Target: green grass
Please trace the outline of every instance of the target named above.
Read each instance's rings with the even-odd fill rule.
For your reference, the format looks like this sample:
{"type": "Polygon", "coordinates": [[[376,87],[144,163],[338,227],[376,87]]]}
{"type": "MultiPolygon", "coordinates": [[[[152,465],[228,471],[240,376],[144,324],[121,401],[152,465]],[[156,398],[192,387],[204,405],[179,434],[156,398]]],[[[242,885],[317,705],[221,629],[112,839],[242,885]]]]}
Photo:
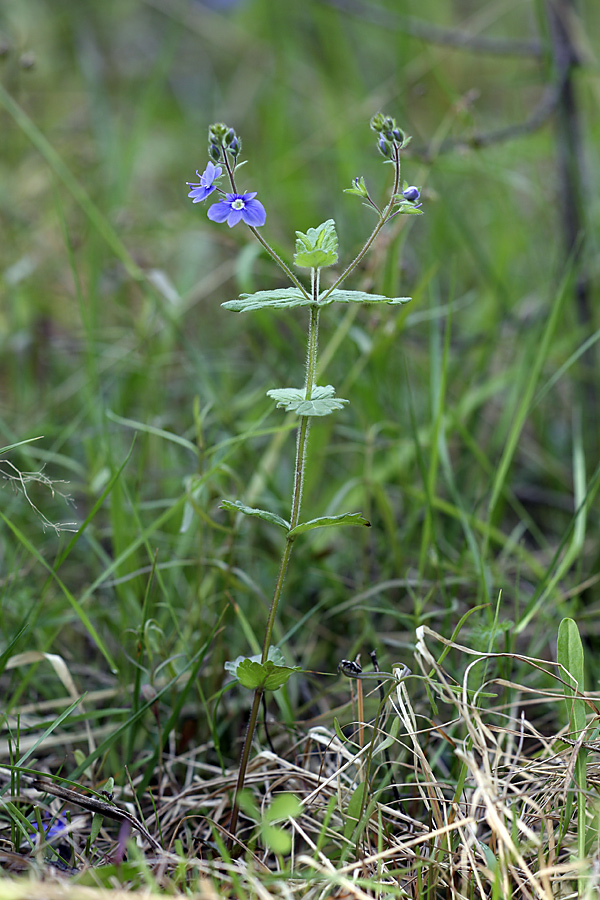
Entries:
{"type": "MultiPolygon", "coordinates": [[[[361,173],[378,199],[388,186],[367,120],[383,108],[414,136],[402,173],[411,184],[422,184],[425,216],[395,219],[347,287],[414,298],[405,308],[327,310],[321,325],[321,378],[351,405],[312,427],[303,508],[305,518],[361,510],[373,528],[316,531],[296,543],[274,636],[289,662],[306,670],[269,701],[270,732],[279,756],[308,774],[289,769],[282,786],[305,798],[347,758],[333,719],[359,747],[358,713],[337,663],[376,649],[382,669],[406,662],[416,675],[402,686],[409,700],[383,724],[415,837],[446,828],[393,866],[359,872],[365,891],[435,897],[469,833],[454,823],[468,813],[492,719],[507,747],[488,788],[508,758],[535,770],[528,783],[540,820],[519,794],[519,814],[541,838],[549,867],[568,862],[577,847],[576,823],[554,822],[560,792],[532,729],[542,732],[557,755],[569,749],[555,737],[567,724],[553,665],[560,620],[576,620],[585,648],[585,681],[593,694],[598,682],[599,540],[597,238],[598,8],[583,3],[576,36],[583,64],[574,77],[585,168],[580,256],[569,257],[562,231],[558,136],[551,120],[530,133],[480,149],[440,146],[527,120],[552,75],[551,60],[457,50],[410,35],[392,0],[363,5],[390,14],[384,25],[319,0],[291,3],[248,0],[228,15],[188,2],[18,2],[0,9],[1,240],[0,245],[0,469],[5,479],[0,516],[0,763],[48,772],[96,790],[114,776],[118,799],[140,798],[136,815],[173,854],[161,869],[130,851],[128,869],[116,877],[124,887],[201,892],[211,873],[192,861],[220,855],[250,697],[227,686],[223,662],[260,650],[283,541],[276,527],[219,509],[223,497],[290,515],[294,418],[275,408],[265,391],[302,382],[307,312],[233,314],[219,305],[245,292],[283,285],[281,274],[244,229],[212,225],[186,198],[186,183],[206,162],[206,130],[213,121],[229,121],[245,140],[240,185],[256,191],[269,212],[264,235],[289,262],[295,234],[335,217],[343,264],[351,259],[375,222],[344,189],[361,173]],[[484,655],[467,686],[502,677],[492,708],[474,711],[436,686],[445,678],[461,684],[471,657],[455,648],[440,662],[443,646],[420,627],[484,655]],[[580,314],[575,285],[588,276],[591,318],[580,314]],[[522,707],[532,725],[516,751],[513,743],[522,707]],[[187,798],[194,774],[202,778],[198,802],[187,798]]],[[[397,826],[381,751],[374,751],[371,783],[380,804],[352,836],[346,809],[363,771],[357,763],[313,800],[295,850],[314,861],[296,866],[294,892],[347,891],[355,859],[389,846],[397,826]]],[[[544,10],[537,3],[462,5],[410,1],[401,12],[437,26],[506,39],[548,39],[544,10]]],[[[463,896],[478,896],[477,865],[490,897],[508,896],[521,877],[506,836],[487,821],[495,838],[479,833],[463,896]]],[[[243,898],[257,891],[256,881],[285,894],[290,861],[272,850],[247,873],[218,862],[217,889],[243,898]]],[[[14,852],[20,811],[32,821],[35,790],[1,769],[0,850],[14,852]]],[[[105,822],[85,878],[105,884],[119,824],[105,822]]],[[[261,757],[250,784],[264,817],[277,767],[261,757]]],[[[506,814],[507,834],[531,866],[535,841],[506,814]]],[[[261,859],[266,820],[245,819],[241,837],[261,859]]],[[[589,800],[587,852],[597,812],[589,800]]],[[[367,723],[380,701],[365,699],[367,723]]]]}

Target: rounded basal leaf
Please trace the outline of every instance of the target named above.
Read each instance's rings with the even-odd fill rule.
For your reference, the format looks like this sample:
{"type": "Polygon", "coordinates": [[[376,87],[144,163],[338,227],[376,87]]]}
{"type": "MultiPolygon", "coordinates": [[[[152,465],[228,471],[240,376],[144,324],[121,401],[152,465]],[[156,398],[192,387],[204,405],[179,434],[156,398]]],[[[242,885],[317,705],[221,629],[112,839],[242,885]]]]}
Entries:
{"type": "Polygon", "coordinates": [[[238,656],[234,662],[229,661],[225,662],[225,669],[237,678],[242,686],[252,690],[259,688],[275,691],[286,683],[294,672],[299,671],[301,667],[290,667],[285,665],[283,654],[278,648],[271,646],[269,650],[268,659],[264,666],[261,662],[261,653],[251,657],[238,656]]]}
{"type": "Polygon", "coordinates": [[[236,798],[236,801],[240,809],[250,817],[258,821],[260,820],[261,816],[260,810],[254,799],[252,792],[249,788],[245,788],[239,792],[236,798]]]}
{"type": "Polygon", "coordinates": [[[267,822],[271,824],[291,818],[296,818],[302,813],[302,803],[296,795],[290,792],[284,792],[275,796],[269,807],[265,810],[264,817],[267,822]]]}
{"type": "Polygon", "coordinates": [[[308,233],[296,232],[296,252],[294,258],[295,266],[302,268],[320,268],[334,265],[338,258],[338,241],[334,219],[330,219],[315,228],[308,229],[308,233]]]}
{"type": "Polygon", "coordinates": [[[285,666],[285,659],[283,654],[279,648],[275,646],[271,645],[269,648],[267,659],[273,663],[278,666],[285,666]]]}
{"type": "Polygon", "coordinates": [[[290,834],[281,828],[267,823],[263,823],[260,830],[265,845],[274,853],[278,855],[286,855],[290,853],[292,845],[292,839],[290,834]]]}
{"type": "Polygon", "coordinates": [[[297,667],[277,666],[270,660],[263,664],[245,658],[237,667],[236,674],[241,685],[252,690],[259,688],[275,691],[287,683],[292,674],[300,669],[297,667]]]}

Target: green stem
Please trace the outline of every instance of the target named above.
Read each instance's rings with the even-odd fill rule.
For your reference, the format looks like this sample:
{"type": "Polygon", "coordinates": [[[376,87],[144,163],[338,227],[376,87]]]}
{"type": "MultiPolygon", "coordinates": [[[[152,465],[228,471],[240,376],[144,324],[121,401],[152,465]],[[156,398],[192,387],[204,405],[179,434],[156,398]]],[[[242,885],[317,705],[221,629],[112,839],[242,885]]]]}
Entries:
{"type": "Polygon", "coordinates": [[[398,193],[401,177],[400,150],[394,143],[394,156],[393,160],[395,167],[395,177],[391,197],[383,213],[380,213],[380,219],[373,231],[357,255],[333,284],[327,291],[322,299],[325,300],[348,276],[357,266],[366,254],[378,235],[380,231],[388,219],[394,205],[394,197],[398,193]]]}
{"type": "Polygon", "coordinates": [[[310,297],[306,289],[283,260],[279,256],[276,252],[261,235],[255,227],[248,225],[249,230],[253,233],[256,238],[262,245],[285,273],[290,280],[303,294],[306,298],[310,297]]]}
{"type": "MultiPolygon", "coordinates": [[[[318,342],[319,308],[316,304],[319,290],[319,270],[312,269],[311,292],[315,305],[310,307],[310,316],[307,346],[307,355],[305,385],[305,397],[310,400],[316,377],[318,356],[318,342]]],[[[290,520],[290,531],[298,524],[300,513],[310,421],[310,416],[300,416],[298,429],[294,475],[294,482],[290,520]]],[[[241,756],[230,826],[231,841],[233,841],[239,813],[238,799],[239,793],[243,788],[253,740],[256,728],[261,699],[264,693],[264,687],[256,688],[241,756]]],[[[265,631],[261,661],[263,665],[267,662],[279,602],[291,555],[294,539],[287,536],[283,551],[265,631]]]]}
{"type": "MultiPolygon", "coordinates": [[[[284,272],[290,280],[303,294],[305,298],[310,297],[306,289],[288,266],[262,236],[255,227],[248,225],[249,229],[260,243],[284,272]]],[[[236,185],[234,173],[236,164],[232,167],[228,158],[227,149],[223,145],[223,156],[228,175],[233,193],[237,194],[238,190],[236,185]]]]}
{"type": "Polygon", "coordinates": [[[240,761],[231,819],[229,828],[230,832],[229,847],[232,848],[236,830],[239,813],[239,806],[238,801],[239,795],[244,786],[245,778],[253,739],[256,728],[261,701],[264,693],[264,688],[257,688],[255,692],[240,761]]]}

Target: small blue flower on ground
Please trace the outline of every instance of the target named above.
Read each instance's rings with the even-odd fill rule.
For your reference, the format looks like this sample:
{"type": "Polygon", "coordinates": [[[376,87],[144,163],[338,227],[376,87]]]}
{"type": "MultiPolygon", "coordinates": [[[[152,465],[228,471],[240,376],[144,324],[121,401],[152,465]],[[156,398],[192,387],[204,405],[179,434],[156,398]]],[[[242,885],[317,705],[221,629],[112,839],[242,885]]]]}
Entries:
{"type": "Polygon", "coordinates": [[[187,183],[192,189],[187,196],[192,198],[194,204],[203,201],[216,189],[215,180],[222,175],[222,166],[215,166],[213,162],[209,161],[205,170],[201,176],[197,169],[196,173],[200,179],[199,183],[187,183]]]}
{"type": "MultiPolygon", "coordinates": [[[[52,819],[46,811],[43,817],[43,831],[45,840],[49,842],[59,837],[66,835],[68,826],[66,818],[64,814],[59,814],[52,819]]],[[[30,835],[31,839],[35,839],[38,828],[37,820],[31,823],[31,825],[35,832],[30,835]]]]}
{"type": "Polygon", "coordinates": [[[209,219],[218,223],[227,222],[228,226],[231,228],[241,221],[250,226],[257,227],[264,225],[266,220],[266,212],[262,203],[254,199],[257,192],[249,192],[241,194],[227,193],[224,199],[212,205],[208,210],[207,214],[209,219]]]}
{"type": "Polygon", "coordinates": [[[402,191],[403,197],[407,200],[411,202],[415,202],[420,198],[420,193],[419,189],[415,186],[411,186],[402,191]]]}

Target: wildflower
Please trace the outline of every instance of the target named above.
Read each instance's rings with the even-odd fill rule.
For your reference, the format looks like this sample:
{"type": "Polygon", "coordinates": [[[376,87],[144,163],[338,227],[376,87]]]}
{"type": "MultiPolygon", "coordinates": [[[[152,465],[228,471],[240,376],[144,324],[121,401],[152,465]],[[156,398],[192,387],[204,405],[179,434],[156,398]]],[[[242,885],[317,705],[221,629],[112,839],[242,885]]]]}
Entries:
{"type": "MultiPolygon", "coordinates": [[[[65,814],[61,813],[52,817],[45,811],[42,818],[42,830],[45,842],[52,845],[63,862],[68,862],[71,857],[71,848],[68,842],[64,842],[68,835],[68,823],[65,814]]],[[[29,836],[34,843],[37,838],[39,830],[37,821],[29,823],[34,830],[29,836]]]]}
{"type": "Polygon", "coordinates": [[[254,199],[257,192],[248,192],[241,194],[227,193],[224,199],[212,205],[207,212],[208,218],[217,223],[222,223],[226,221],[230,228],[242,221],[249,226],[256,227],[264,225],[266,218],[266,212],[261,202],[254,199]]]}
{"type": "Polygon", "coordinates": [[[192,189],[187,196],[192,198],[194,204],[202,201],[212,193],[216,188],[214,183],[217,178],[221,176],[222,172],[222,166],[214,166],[213,162],[209,161],[205,170],[201,176],[197,169],[196,173],[200,180],[199,183],[187,183],[192,189]]]}
{"type": "Polygon", "coordinates": [[[414,202],[418,201],[420,197],[420,193],[419,189],[415,186],[409,186],[402,191],[402,195],[407,201],[414,202]]]}
{"type": "MultiPolygon", "coordinates": [[[[66,835],[68,826],[66,818],[64,814],[60,814],[51,818],[47,812],[44,812],[42,825],[45,840],[49,842],[59,837],[66,835]]],[[[37,820],[30,824],[34,831],[30,836],[32,840],[36,839],[38,828],[37,820]]]]}

